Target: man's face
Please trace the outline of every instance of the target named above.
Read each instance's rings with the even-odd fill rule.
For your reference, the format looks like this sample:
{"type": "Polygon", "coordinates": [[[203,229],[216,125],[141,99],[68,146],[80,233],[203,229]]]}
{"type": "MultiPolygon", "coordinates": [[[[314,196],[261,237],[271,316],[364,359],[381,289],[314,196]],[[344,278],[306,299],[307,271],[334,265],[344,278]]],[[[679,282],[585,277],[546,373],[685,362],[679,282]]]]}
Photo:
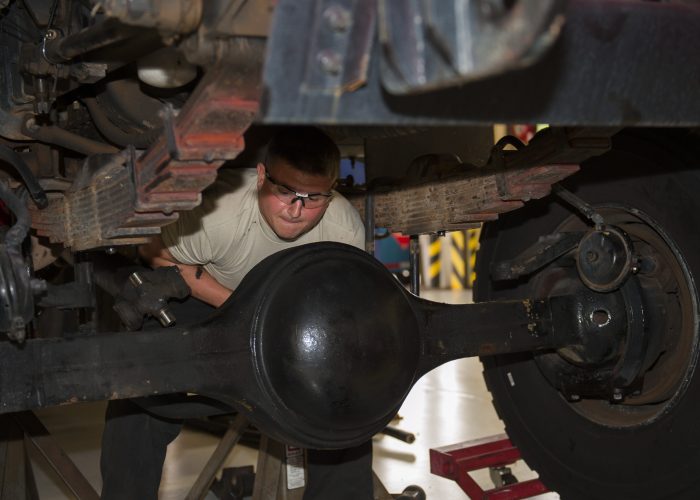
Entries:
{"type": "MultiPolygon", "coordinates": [[[[265,176],[265,166],[258,164],[257,169],[257,176],[258,200],[260,211],[268,224],[281,239],[288,240],[294,240],[313,228],[323,216],[328,206],[327,204],[314,208],[303,207],[299,199],[290,205],[279,199],[274,193],[275,185],[265,176]]],[[[285,185],[298,193],[329,193],[335,181],[324,176],[310,174],[296,169],[284,160],[272,158],[266,170],[276,183],[285,185]]]]}

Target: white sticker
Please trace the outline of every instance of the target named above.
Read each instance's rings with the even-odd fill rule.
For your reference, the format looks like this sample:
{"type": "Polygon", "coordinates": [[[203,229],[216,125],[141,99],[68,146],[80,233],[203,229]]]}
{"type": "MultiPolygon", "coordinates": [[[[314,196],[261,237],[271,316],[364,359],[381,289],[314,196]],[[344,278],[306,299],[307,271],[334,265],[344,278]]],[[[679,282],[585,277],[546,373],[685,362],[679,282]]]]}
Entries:
{"type": "Polygon", "coordinates": [[[304,455],[304,449],[287,445],[286,448],[286,461],[287,489],[289,490],[301,488],[305,486],[304,455]]]}
{"type": "Polygon", "coordinates": [[[507,375],[507,377],[512,388],[513,387],[515,386],[515,382],[511,372],[508,372],[507,375]]]}

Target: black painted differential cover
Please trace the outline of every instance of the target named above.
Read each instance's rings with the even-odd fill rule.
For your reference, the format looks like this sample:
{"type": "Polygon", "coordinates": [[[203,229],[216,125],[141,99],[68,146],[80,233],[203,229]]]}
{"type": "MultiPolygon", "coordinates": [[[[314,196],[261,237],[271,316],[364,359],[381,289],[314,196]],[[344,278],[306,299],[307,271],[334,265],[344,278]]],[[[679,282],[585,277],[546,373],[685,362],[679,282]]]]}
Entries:
{"type": "Polygon", "coordinates": [[[359,250],[343,244],[324,243],[309,245],[276,255],[274,268],[269,268],[257,311],[251,339],[257,380],[277,408],[273,413],[286,416],[284,425],[319,439],[343,442],[363,434],[368,437],[382,429],[394,415],[415,380],[420,352],[420,339],[417,321],[405,292],[397,281],[381,264],[359,250]]]}

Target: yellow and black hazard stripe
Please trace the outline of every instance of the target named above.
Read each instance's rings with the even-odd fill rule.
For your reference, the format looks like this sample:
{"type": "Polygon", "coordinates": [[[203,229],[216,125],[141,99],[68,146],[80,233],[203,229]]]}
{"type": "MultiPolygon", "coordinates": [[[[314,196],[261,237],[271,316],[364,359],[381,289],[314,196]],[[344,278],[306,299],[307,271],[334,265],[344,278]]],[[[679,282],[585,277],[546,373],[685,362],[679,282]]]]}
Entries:
{"type": "Polygon", "coordinates": [[[467,230],[467,263],[468,267],[467,276],[467,285],[469,288],[473,287],[476,277],[475,269],[477,252],[479,248],[480,228],[467,230]]]}
{"type": "Polygon", "coordinates": [[[450,285],[450,289],[463,289],[466,285],[466,240],[464,231],[455,231],[450,233],[451,248],[450,251],[450,262],[451,266],[450,285]]]}
{"type": "Polygon", "coordinates": [[[442,239],[437,235],[431,235],[428,249],[429,261],[428,272],[429,284],[428,286],[432,288],[437,288],[440,286],[441,258],[442,239]]]}

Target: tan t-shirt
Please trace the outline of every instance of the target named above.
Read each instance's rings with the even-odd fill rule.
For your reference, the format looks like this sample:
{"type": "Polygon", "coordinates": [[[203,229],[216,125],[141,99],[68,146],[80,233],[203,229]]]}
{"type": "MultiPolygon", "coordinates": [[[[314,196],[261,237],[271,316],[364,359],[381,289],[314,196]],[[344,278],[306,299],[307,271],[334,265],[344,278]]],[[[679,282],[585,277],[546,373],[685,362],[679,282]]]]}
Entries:
{"type": "Polygon", "coordinates": [[[321,221],[312,229],[294,241],[286,241],[277,237],[260,213],[257,197],[257,173],[255,169],[229,169],[220,172],[216,182],[204,192],[202,204],[193,210],[181,213],[179,219],[162,229],[162,240],[175,259],[182,264],[201,265],[221,284],[231,289],[235,289],[247,273],[258,263],[269,255],[288,248],[314,242],[327,241],[346,243],[362,249],[364,245],[364,228],[359,215],[349,202],[336,192],[321,221]]]}

